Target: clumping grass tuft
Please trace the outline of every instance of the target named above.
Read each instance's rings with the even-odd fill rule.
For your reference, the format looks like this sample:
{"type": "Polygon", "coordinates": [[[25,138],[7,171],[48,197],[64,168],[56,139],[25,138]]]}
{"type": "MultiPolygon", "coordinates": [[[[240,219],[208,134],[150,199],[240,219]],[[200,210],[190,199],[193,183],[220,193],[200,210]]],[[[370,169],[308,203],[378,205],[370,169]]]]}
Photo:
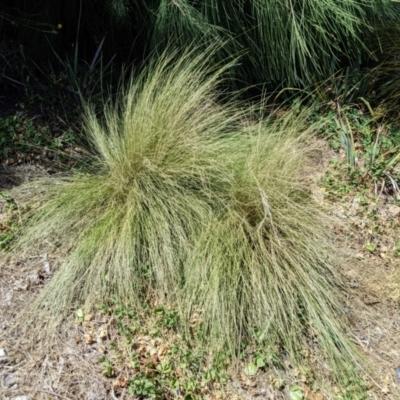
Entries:
{"type": "Polygon", "coordinates": [[[304,138],[317,128],[309,123],[309,112],[293,109],[282,117],[256,118],[254,113],[234,99],[220,102],[219,84],[228,67],[209,69],[206,56],[194,57],[187,55],[176,62],[164,56],[133,81],[115,104],[106,106],[102,120],[89,107],[85,117],[86,129],[94,149],[91,171],[45,182],[33,199],[34,206],[26,219],[26,225],[17,247],[29,248],[47,240],[69,250],[65,260],[29,310],[31,329],[58,324],[73,308],[91,309],[112,296],[139,309],[147,297],[174,307],[178,310],[184,331],[188,327],[193,311],[200,313],[203,320],[202,337],[212,350],[229,349],[232,356],[237,355],[243,340],[255,335],[265,343],[278,344],[295,360],[300,360],[309,339],[322,350],[338,377],[352,361],[353,350],[344,332],[344,319],[341,311],[340,278],[332,262],[332,249],[324,228],[324,217],[310,196],[304,177],[304,168],[310,149],[304,138]]]}
{"type": "Polygon", "coordinates": [[[159,0],[150,2],[146,0],[136,4],[146,4],[149,21],[145,27],[152,49],[159,49],[175,42],[179,48],[187,48],[193,41],[197,43],[204,42],[208,45],[210,40],[223,40],[232,39],[219,51],[220,60],[226,54],[245,53],[242,65],[235,68],[236,73],[240,71],[237,77],[256,84],[266,83],[272,88],[292,86],[301,87],[308,87],[335,74],[341,66],[348,64],[357,65],[362,56],[370,55],[367,38],[378,36],[375,27],[377,23],[385,24],[389,21],[398,18],[398,11],[391,0],[305,0],[301,1],[285,0],[250,0],[245,2],[236,0],[207,0],[197,1],[185,0],[173,1],[159,0]]]}

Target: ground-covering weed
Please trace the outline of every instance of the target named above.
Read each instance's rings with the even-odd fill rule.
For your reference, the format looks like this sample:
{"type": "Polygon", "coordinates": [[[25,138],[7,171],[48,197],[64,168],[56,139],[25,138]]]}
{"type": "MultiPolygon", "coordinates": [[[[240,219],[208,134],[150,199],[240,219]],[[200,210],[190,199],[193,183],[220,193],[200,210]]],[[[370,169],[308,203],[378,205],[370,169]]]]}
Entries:
{"type": "Polygon", "coordinates": [[[45,127],[41,130],[36,127],[31,120],[14,115],[0,118],[0,129],[2,133],[0,140],[2,158],[7,158],[11,149],[25,154],[31,150],[33,145],[45,145],[45,137],[48,136],[48,129],[45,127]]]}
{"type": "MultiPolygon", "coordinates": [[[[139,313],[144,297],[155,298],[158,304],[156,310],[163,325],[194,341],[193,347],[206,346],[214,356],[224,351],[236,362],[243,343],[257,330],[271,347],[278,344],[295,363],[308,363],[301,350],[308,346],[308,337],[313,334],[333,373],[334,379],[341,380],[356,353],[345,332],[346,318],[341,311],[343,284],[337,269],[325,225],[325,216],[313,201],[302,170],[312,149],[305,139],[319,128],[319,123],[309,125],[311,111],[295,106],[278,117],[260,118],[255,109],[221,93],[219,83],[230,64],[217,69],[209,67],[209,57],[188,54],[173,63],[167,55],[159,59],[130,84],[116,103],[106,105],[103,120],[89,106],[85,117],[86,129],[94,149],[91,170],[64,178],[56,178],[40,182],[33,199],[39,206],[25,216],[25,227],[15,247],[26,250],[47,240],[59,247],[69,249],[63,264],[20,321],[30,334],[38,328],[43,334],[59,324],[71,308],[90,310],[104,299],[116,296],[139,313]],[[202,323],[200,328],[190,324],[195,315],[202,323]]],[[[137,384],[141,391],[149,386],[141,379],[137,384]]]]}
{"type": "Polygon", "coordinates": [[[344,381],[344,388],[338,391],[337,398],[341,400],[350,400],[354,399],[361,400],[366,400],[370,398],[367,393],[368,389],[368,385],[366,384],[365,380],[359,377],[354,378],[355,375],[350,373],[348,379],[344,381]]]}
{"type": "MultiPolygon", "coordinates": [[[[176,328],[175,311],[153,305],[149,302],[145,304],[141,313],[137,313],[133,308],[123,305],[115,298],[107,304],[101,307],[101,315],[105,315],[113,322],[110,328],[116,330],[106,355],[99,360],[103,367],[103,374],[113,380],[116,389],[126,387],[131,394],[139,398],[170,399],[180,396],[188,399],[200,398],[212,390],[217,389],[227,380],[227,358],[221,356],[211,360],[206,349],[190,347],[190,341],[178,334],[176,328]],[[166,321],[165,316],[173,317],[171,321],[166,321]]],[[[199,320],[193,324],[202,324],[199,320]]]]}
{"type": "Polygon", "coordinates": [[[19,217],[18,208],[14,200],[11,196],[9,192],[5,191],[0,193],[0,203],[2,218],[0,221],[0,250],[8,250],[10,244],[18,232],[19,226],[19,217]]]}
{"type": "Polygon", "coordinates": [[[400,257],[400,244],[399,242],[396,246],[395,251],[395,255],[399,257],[400,257]]]}
{"type": "Polygon", "coordinates": [[[334,109],[327,112],[325,119],[326,124],[322,131],[327,136],[333,149],[344,151],[345,160],[334,162],[332,167],[321,181],[324,186],[328,188],[331,194],[346,195],[354,188],[373,187],[376,195],[384,191],[392,193],[396,196],[400,196],[399,184],[400,178],[400,173],[397,167],[400,162],[400,130],[384,123],[381,116],[374,115],[369,103],[365,102],[370,112],[363,106],[345,107],[341,108],[339,104],[334,105],[334,109]]]}
{"type": "MultiPolygon", "coordinates": [[[[181,335],[177,326],[166,324],[163,315],[175,315],[176,311],[164,308],[160,313],[160,307],[151,300],[144,300],[143,307],[140,313],[131,307],[120,303],[117,298],[113,298],[107,304],[100,307],[97,318],[107,325],[109,341],[102,345],[105,355],[98,360],[102,367],[103,375],[110,379],[116,393],[125,390],[139,399],[151,398],[156,399],[172,399],[180,396],[186,399],[201,399],[211,395],[223,399],[230,399],[227,391],[229,379],[233,372],[231,356],[225,351],[211,358],[207,347],[192,347],[193,341],[181,335]]],[[[264,344],[262,332],[255,332],[243,348],[239,368],[242,379],[255,382],[256,376],[262,373],[264,377],[277,392],[287,391],[291,399],[322,398],[321,387],[316,370],[304,364],[291,369],[292,381],[299,383],[289,385],[291,381],[271,372],[276,371],[285,372],[285,351],[277,345],[273,347],[264,344]]],[[[367,388],[363,378],[356,378],[356,374],[350,365],[348,378],[343,381],[343,386],[334,388],[334,397],[343,400],[356,399],[364,399],[367,388]]],[[[192,327],[201,330],[202,320],[195,318],[192,322],[192,327]]],[[[80,320],[84,331],[89,323],[82,312],[80,320]]],[[[303,351],[311,358],[313,352],[307,349],[303,351]]],[[[197,329],[193,329],[191,334],[196,335],[197,329]]]]}
{"type": "Polygon", "coordinates": [[[77,142],[76,135],[69,129],[56,135],[51,130],[50,126],[42,121],[27,117],[21,111],[21,115],[12,115],[0,117],[0,161],[8,165],[12,165],[26,163],[39,163],[44,160],[67,159],[69,150],[76,148],[77,142]]]}

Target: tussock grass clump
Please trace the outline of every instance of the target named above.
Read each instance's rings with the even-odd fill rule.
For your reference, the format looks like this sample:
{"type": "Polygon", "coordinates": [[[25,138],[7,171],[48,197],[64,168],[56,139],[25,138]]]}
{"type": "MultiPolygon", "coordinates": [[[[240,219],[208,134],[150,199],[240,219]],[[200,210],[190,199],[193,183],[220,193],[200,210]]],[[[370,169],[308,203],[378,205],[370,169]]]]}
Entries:
{"type": "Polygon", "coordinates": [[[253,0],[249,1],[227,0],[206,0],[198,1],[186,0],[172,1],[159,0],[150,3],[146,1],[151,16],[148,25],[150,42],[153,48],[160,48],[174,41],[184,49],[192,42],[232,39],[219,55],[223,57],[240,52],[245,52],[243,67],[236,67],[240,72],[240,78],[255,83],[269,83],[271,87],[284,86],[296,86],[307,87],[332,76],[342,65],[358,63],[361,56],[371,53],[366,38],[377,36],[374,24],[394,17],[397,13],[391,0],[305,0],[301,1],[283,0],[253,0]]]}
{"type": "Polygon", "coordinates": [[[281,118],[256,119],[251,111],[235,100],[219,101],[218,85],[226,68],[207,69],[207,57],[185,57],[175,64],[165,57],[145,71],[128,88],[117,103],[106,107],[102,122],[89,107],[86,116],[86,128],[95,152],[91,172],[47,182],[33,200],[40,204],[30,214],[18,246],[27,248],[49,239],[69,248],[68,256],[30,309],[31,327],[42,327],[50,322],[57,324],[74,308],[91,308],[106,301],[111,296],[139,308],[147,295],[176,308],[181,318],[183,330],[188,326],[193,309],[204,319],[202,334],[211,349],[217,350],[227,346],[233,355],[237,354],[243,339],[255,335],[269,343],[279,343],[295,359],[301,359],[301,350],[312,336],[338,374],[351,361],[352,351],[343,329],[343,318],[341,314],[340,279],[331,261],[332,251],[324,229],[324,217],[311,198],[303,177],[303,168],[310,149],[304,140],[316,127],[308,125],[309,112],[293,109],[281,118]]]}
{"type": "Polygon", "coordinates": [[[398,125],[400,124],[400,114],[399,110],[400,96],[400,79],[399,75],[400,67],[400,17],[395,23],[387,23],[378,27],[380,40],[373,43],[377,57],[379,61],[377,66],[373,68],[368,72],[367,76],[372,83],[373,94],[372,99],[374,103],[379,104],[386,111],[387,117],[398,125]]]}

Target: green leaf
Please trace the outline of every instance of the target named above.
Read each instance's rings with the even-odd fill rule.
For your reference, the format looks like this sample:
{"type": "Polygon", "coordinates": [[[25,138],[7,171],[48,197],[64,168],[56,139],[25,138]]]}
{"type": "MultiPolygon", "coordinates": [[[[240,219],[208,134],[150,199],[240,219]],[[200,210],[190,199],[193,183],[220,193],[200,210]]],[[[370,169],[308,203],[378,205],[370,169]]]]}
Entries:
{"type": "Polygon", "coordinates": [[[304,398],[303,393],[301,387],[296,385],[297,386],[292,386],[290,389],[290,399],[293,400],[303,400],[304,398]]]}
{"type": "Polygon", "coordinates": [[[154,309],[154,313],[158,315],[163,315],[165,312],[164,308],[160,307],[158,307],[154,309]]]}
{"type": "Polygon", "coordinates": [[[161,372],[165,374],[167,374],[171,373],[172,369],[172,366],[170,362],[165,360],[163,360],[157,367],[157,369],[161,372]]]}
{"type": "Polygon", "coordinates": [[[260,368],[264,367],[265,365],[264,359],[262,357],[258,357],[255,362],[257,367],[260,368]]]}
{"type": "Polygon", "coordinates": [[[253,376],[257,374],[258,370],[258,366],[253,363],[248,363],[246,367],[245,368],[245,374],[249,376],[253,376]]]}
{"type": "Polygon", "coordinates": [[[78,309],[76,312],[77,317],[79,321],[83,320],[84,316],[84,313],[82,309],[78,309]]]}

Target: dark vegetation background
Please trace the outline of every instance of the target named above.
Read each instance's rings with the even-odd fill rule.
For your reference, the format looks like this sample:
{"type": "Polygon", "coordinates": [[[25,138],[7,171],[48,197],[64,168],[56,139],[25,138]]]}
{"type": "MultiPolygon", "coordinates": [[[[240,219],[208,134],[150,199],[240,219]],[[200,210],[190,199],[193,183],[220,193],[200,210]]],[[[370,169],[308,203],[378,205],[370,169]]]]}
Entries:
{"type": "Polygon", "coordinates": [[[399,20],[400,11],[398,3],[387,0],[337,1],[318,1],[202,0],[151,1],[109,0],[55,2],[49,1],[4,0],[0,7],[0,115],[9,117],[0,121],[3,130],[0,157],[11,162],[28,161],[33,157],[9,157],[9,153],[33,151],[37,153],[37,146],[44,146],[55,157],[53,150],[69,150],[76,143],[86,144],[85,136],[80,134],[80,118],[82,102],[88,101],[101,107],[115,94],[120,84],[147,64],[151,57],[168,49],[177,53],[196,48],[201,52],[211,44],[220,49],[213,54],[216,65],[239,55],[239,61],[230,69],[225,85],[227,90],[246,89],[242,94],[243,99],[256,99],[267,90],[273,105],[289,99],[301,99],[319,107],[327,102],[360,103],[360,98],[366,99],[372,107],[383,106],[385,115],[397,120],[397,109],[400,61],[399,20]],[[32,117],[41,128],[39,133],[32,124],[32,117]]]}

